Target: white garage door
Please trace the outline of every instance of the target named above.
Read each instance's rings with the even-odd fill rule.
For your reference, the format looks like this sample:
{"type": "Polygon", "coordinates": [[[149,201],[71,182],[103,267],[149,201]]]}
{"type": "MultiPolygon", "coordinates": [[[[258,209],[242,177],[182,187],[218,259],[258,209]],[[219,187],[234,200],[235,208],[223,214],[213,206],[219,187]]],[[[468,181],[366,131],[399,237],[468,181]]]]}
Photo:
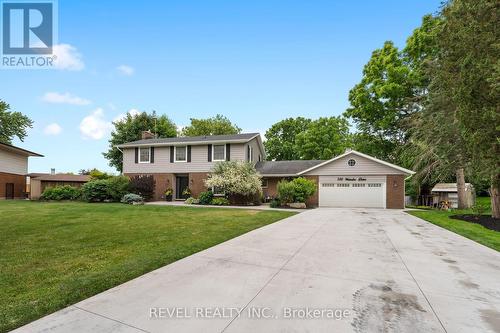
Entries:
{"type": "Polygon", "coordinates": [[[324,207],[349,207],[372,208],[385,208],[385,177],[360,177],[324,176],[320,176],[319,181],[319,206],[324,207]]]}

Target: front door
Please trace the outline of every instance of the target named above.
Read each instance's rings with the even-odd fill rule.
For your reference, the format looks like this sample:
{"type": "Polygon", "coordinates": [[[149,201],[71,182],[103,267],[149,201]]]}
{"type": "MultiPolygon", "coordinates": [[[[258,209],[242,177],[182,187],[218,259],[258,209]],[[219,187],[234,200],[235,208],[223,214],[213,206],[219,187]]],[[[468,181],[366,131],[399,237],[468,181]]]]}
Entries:
{"type": "Polygon", "coordinates": [[[6,199],[14,199],[14,183],[6,183],[6,199]]]}
{"type": "Polygon", "coordinates": [[[184,199],[183,192],[184,190],[188,188],[189,182],[189,177],[187,176],[176,176],[176,199],[184,199]]]}

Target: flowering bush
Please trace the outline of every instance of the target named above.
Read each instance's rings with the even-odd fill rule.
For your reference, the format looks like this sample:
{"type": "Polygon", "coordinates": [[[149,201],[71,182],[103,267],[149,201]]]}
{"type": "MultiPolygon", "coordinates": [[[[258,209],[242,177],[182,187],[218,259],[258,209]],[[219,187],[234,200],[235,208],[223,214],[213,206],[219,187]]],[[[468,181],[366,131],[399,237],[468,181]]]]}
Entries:
{"type": "Polygon", "coordinates": [[[229,197],[230,201],[235,201],[231,198],[245,199],[246,202],[253,202],[255,198],[259,198],[262,194],[261,183],[261,177],[257,172],[252,164],[240,161],[224,161],[216,164],[205,183],[208,188],[215,188],[224,193],[229,197]]]}

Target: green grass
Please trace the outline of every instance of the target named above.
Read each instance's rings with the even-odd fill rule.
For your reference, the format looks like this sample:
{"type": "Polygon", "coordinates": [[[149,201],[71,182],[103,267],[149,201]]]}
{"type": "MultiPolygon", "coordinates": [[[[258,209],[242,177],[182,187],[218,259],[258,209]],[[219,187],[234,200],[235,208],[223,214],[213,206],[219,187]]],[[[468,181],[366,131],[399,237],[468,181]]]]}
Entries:
{"type": "MultiPolygon", "coordinates": [[[[450,215],[465,214],[472,214],[472,209],[462,210],[442,211],[432,209],[434,210],[410,211],[408,213],[461,235],[498,251],[500,251],[500,232],[494,231],[477,224],[449,218],[450,215]]],[[[487,208],[485,214],[491,214],[490,205],[490,197],[479,197],[476,201],[477,204],[481,204],[487,208]]]]}
{"type": "Polygon", "coordinates": [[[237,236],[294,214],[289,212],[232,209],[144,206],[133,206],[118,204],[50,203],[19,201],[0,201],[0,332],[5,332],[160,267],[237,236]]]}

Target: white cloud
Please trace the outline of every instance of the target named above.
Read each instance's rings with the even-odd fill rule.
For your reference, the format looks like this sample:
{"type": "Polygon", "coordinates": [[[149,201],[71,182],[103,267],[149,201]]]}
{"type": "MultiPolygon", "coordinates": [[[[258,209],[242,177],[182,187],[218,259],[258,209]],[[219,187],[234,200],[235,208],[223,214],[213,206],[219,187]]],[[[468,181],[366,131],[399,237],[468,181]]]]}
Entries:
{"type": "Polygon", "coordinates": [[[82,55],[79,53],[75,47],[69,44],[58,44],[53,46],[53,52],[55,56],[54,65],[55,69],[63,70],[80,71],[85,67],[82,59],[82,55]]]}
{"type": "Polygon", "coordinates": [[[42,98],[43,101],[49,103],[61,104],[82,105],[87,105],[91,103],[91,101],[71,94],[69,93],[47,92],[42,98]]]}
{"type": "Polygon", "coordinates": [[[127,112],[127,114],[119,114],[117,117],[115,117],[113,121],[115,122],[125,120],[126,117],[128,113],[129,114],[133,117],[137,116],[138,115],[142,113],[138,109],[132,108],[127,112]]]}
{"type": "Polygon", "coordinates": [[[43,132],[47,135],[57,135],[61,133],[62,131],[62,130],[61,126],[56,123],[52,123],[45,127],[43,132]]]}
{"type": "Polygon", "coordinates": [[[92,139],[97,140],[101,139],[110,133],[111,129],[113,128],[112,124],[104,119],[104,113],[102,108],[97,108],[88,116],[83,119],[80,124],[80,131],[84,138],[92,139]]]}
{"type": "Polygon", "coordinates": [[[128,76],[130,76],[134,74],[135,70],[133,67],[126,65],[121,65],[116,68],[121,74],[128,76]]]}

